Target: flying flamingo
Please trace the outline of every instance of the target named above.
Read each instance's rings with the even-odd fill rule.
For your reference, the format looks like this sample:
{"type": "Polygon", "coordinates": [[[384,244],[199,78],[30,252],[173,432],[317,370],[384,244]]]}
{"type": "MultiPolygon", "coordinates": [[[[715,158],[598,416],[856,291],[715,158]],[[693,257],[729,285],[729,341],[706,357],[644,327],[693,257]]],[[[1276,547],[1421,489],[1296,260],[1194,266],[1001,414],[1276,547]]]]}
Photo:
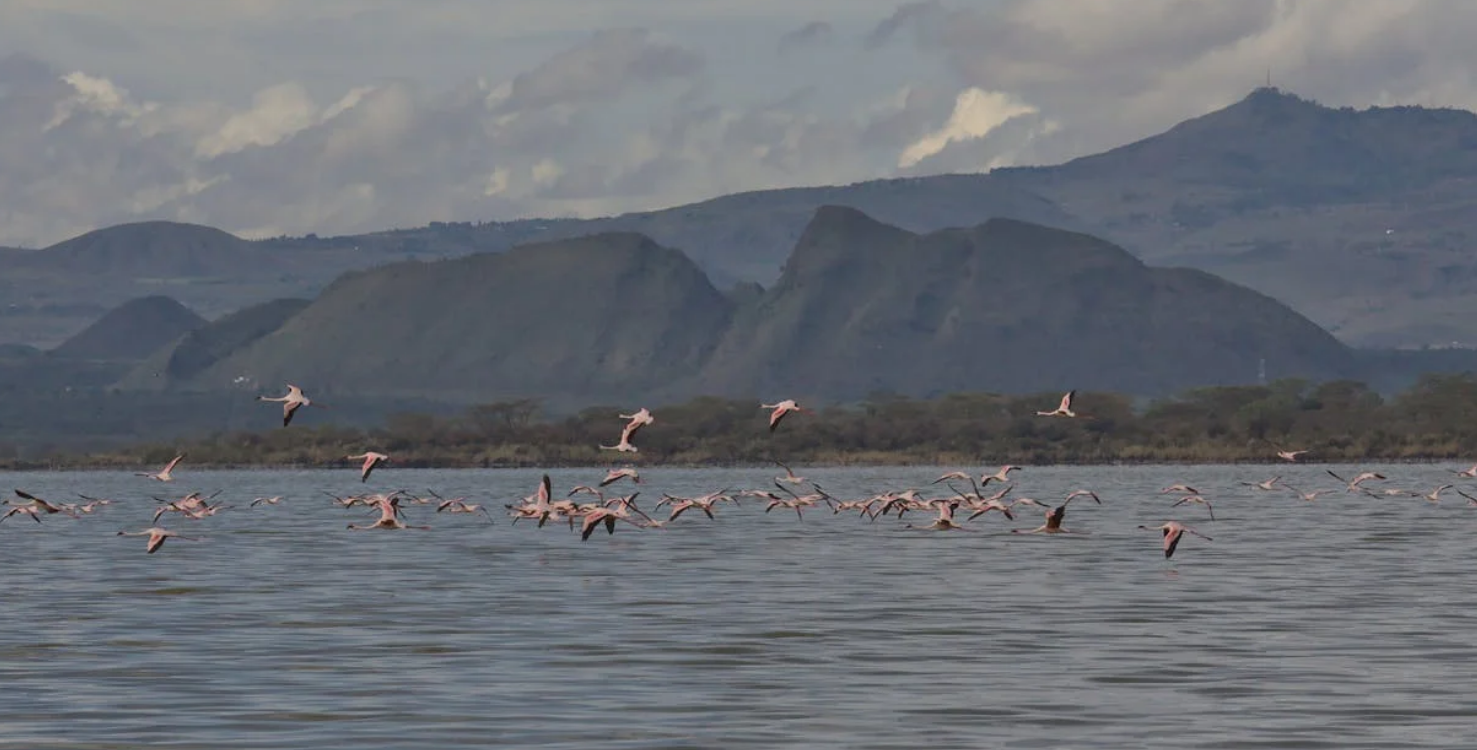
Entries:
{"type": "Polygon", "coordinates": [[[1297,450],[1291,451],[1278,449],[1277,456],[1282,459],[1291,462],[1297,462],[1299,456],[1306,454],[1308,450],[1297,450]]]}
{"type": "Polygon", "coordinates": [[[169,482],[173,480],[172,471],[179,463],[182,459],[184,455],[178,455],[161,470],[153,473],[143,472],[136,472],[135,475],[145,477],[163,482],[169,482]]]}
{"type": "Polygon", "coordinates": [[[1448,484],[1444,484],[1435,488],[1432,492],[1418,496],[1433,503],[1438,503],[1440,499],[1440,494],[1444,491],[1451,488],[1454,485],[1448,484]]]}
{"type": "Polygon", "coordinates": [[[785,482],[793,484],[800,484],[806,482],[805,478],[795,474],[789,466],[782,462],[772,459],[774,463],[785,470],[786,474],[782,477],[775,477],[775,481],[780,482],[785,482]]]}
{"type": "Polygon", "coordinates": [[[1075,532],[1062,527],[1061,524],[1065,517],[1067,507],[1065,503],[1063,505],[1048,510],[1045,515],[1045,523],[1041,526],[1031,530],[1011,529],[1012,534],[1025,534],[1044,533],[1051,534],[1082,533],[1086,532],[1075,532]]]}
{"type": "Polygon", "coordinates": [[[121,531],[117,532],[117,536],[147,536],[146,553],[151,554],[156,552],[165,542],[169,538],[176,538],[199,542],[199,538],[181,535],[171,530],[156,526],[137,532],[131,532],[121,531]]]}
{"type": "Polygon", "coordinates": [[[628,478],[635,483],[641,483],[641,479],[636,469],[632,468],[611,469],[599,484],[599,487],[605,487],[623,478],[628,478]]]}
{"type": "Polygon", "coordinates": [[[1160,494],[1177,493],[1199,494],[1198,490],[1186,484],[1178,483],[1164,488],[1160,492],[1160,494]]]}
{"type": "Polygon", "coordinates": [[[655,421],[648,409],[643,407],[633,414],[622,414],[618,415],[620,418],[629,420],[623,429],[623,438],[630,439],[642,426],[651,424],[655,421]]]}
{"type": "Polygon", "coordinates": [[[1464,470],[1457,470],[1447,469],[1449,472],[1465,478],[1477,478],[1477,464],[1475,464],[1471,467],[1464,470]]]}
{"type": "Polygon", "coordinates": [[[1256,487],[1264,491],[1272,491],[1277,483],[1281,480],[1281,476],[1275,476],[1262,482],[1247,482],[1243,481],[1238,483],[1244,486],[1249,486],[1256,487]]]}
{"type": "Polygon", "coordinates": [[[1075,398],[1076,390],[1074,389],[1066,393],[1062,398],[1058,407],[1051,411],[1037,411],[1036,415],[1052,417],[1058,416],[1065,417],[1074,417],[1078,416],[1071,408],[1073,402],[1075,398]]]}
{"type": "Polygon", "coordinates": [[[1208,541],[1213,541],[1210,537],[1204,535],[1195,530],[1176,521],[1169,521],[1161,525],[1155,526],[1138,525],[1138,529],[1149,530],[1158,530],[1162,531],[1164,554],[1166,559],[1172,557],[1182,537],[1183,533],[1187,532],[1200,537],[1208,541]]]}
{"type": "Polygon", "coordinates": [[[282,496],[274,496],[272,497],[259,497],[254,499],[249,505],[249,507],[253,507],[263,503],[270,505],[276,505],[283,499],[282,496]]]}
{"type": "Polygon", "coordinates": [[[283,403],[283,426],[285,427],[289,424],[297,410],[303,406],[311,406],[319,408],[329,408],[323,405],[315,403],[304,395],[301,389],[297,385],[288,384],[288,393],[281,397],[258,396],[257,401],[278,402],[283,403]]]}
{"type": "Polygon", "coordinates": [[[980,487],[987,487],[990,481],[997,481],[1003,483],[1007,481],[1009,472],[1016,470],[1020,470],[1020,467],[1012,465],[1004,465],[994,475],[982,475],[980,481],[980,487]]]}
{"type": "Polygon", "coordinates": [[[769,431],[774,432],[780,423],[788,413],[795,412],[810,412],[811,410],[798,405],[796,401],[792,399],[788,399],[774,404],[761,404],[761,408],[772,409],[769,420],[769,431]]]}
{"type": "Polygon", "coordinates": [[[600,450],[613,450],[621,452],[628,452],[633,453],[638,452],[637,448],[629,442],[629,434],[623,431],[620,441],[615,445],[608,446],[602,444],[598,446],[600,450]]]}
{"type": "Polygon", "coordinates": [[[362,454],[345,456],[350,460],[357,460],[362,459],[363,463],[361,467],[361,483],[366,482],[368,477],[375,468],[389,459],[388,455],[372,451],[367,451],[362,454]]]}
{"type": "Polygon", "coordinates": [[[1212,504],[1204,496],[1198,495],[1189,495],[1182,498],[1170,507],[1177,507],[1184,504],[1200,504],[1205,506],[1209,513],[1210,520],[1215,520],[1212,504]]]}
{"type": "Polygon", "coordinates": [[[1316,500],[1320,495],[1327,494],[1329,490],[1317,490],[1310,492],[1304,492],[1292,486],[1284,484],[1283,486],[1291,490],[1298,495],[1300,499],[1311,502],[1316,500]]]}
{"type": "Polygon", "coordinates": [[[1386,477],[1376,472],[1370,471],[1361,472],[1351,480],[1346,480],[1330,470],[1325,470],[1328,474],[1341,482],[1346,483],[1348,492],[1353,492],[1361,489],[1360,485],[1364,482],[1372,480],[1385,480],[1386,477]]]}

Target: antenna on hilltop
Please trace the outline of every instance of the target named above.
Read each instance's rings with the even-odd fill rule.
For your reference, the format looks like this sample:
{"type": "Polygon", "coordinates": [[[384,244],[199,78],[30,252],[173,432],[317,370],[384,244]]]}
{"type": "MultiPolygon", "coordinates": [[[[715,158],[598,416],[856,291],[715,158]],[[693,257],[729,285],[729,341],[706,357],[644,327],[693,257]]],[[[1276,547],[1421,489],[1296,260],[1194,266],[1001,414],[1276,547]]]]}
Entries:
{"type": "Polygon", "coordinates": [[[1266,362],[1265,358],[1259,358],[1258,379],[1259,385],[1266,385],[1266,362]]]}

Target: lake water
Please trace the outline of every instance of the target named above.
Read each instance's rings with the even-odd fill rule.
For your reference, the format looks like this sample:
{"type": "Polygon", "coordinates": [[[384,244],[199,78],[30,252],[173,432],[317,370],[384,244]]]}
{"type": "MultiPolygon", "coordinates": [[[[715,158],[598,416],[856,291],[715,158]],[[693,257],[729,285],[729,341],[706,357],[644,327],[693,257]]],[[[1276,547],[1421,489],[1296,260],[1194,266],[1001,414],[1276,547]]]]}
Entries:
{"type": "MultiPolygon", "coordinates": [[[[81,492],[120,500],[83,519],[11,517],[0,528],[5,587],[0,616],[0,747],[33,748],[797,748],[1451,748],[1477,738],[1477,578],[1472,555],[1477,509],[1453,493],[1440,502],[1331,493],[1312,502],[1236,484],[1280,473],[1304,489],[1340,487],[1320,466],[1029,468],[1013,476],[1020,494],[1055,502],[1076,487],[1098,490],[1103,505],[1073,501],[1064,525],[1088,535],[1010,535],[1041,524],[1041,511],[1024,506],[1013,524],[994,513],[969,524],[975,533],[907,530],[929,518],[867,520],[826,510],[764,512],[759,502],[718,506],[715,522],[692,510],[665,529],[600,531],[584,543],[564,525],[510,524],[502,506],[534,491],[539,470],[380,470],[361,486],[356,471],[197,471],[183,465],[170,486],[120,473],[10,473],[5,484],[62,502],[81,492]],[[337,507],[322,492],[346,494],[367,487],[469,495],[494,507],[496,522],[412,505],[409,521],[433,525],[432,531],[347,531],[375,516],[337,507]],[[241,507],[198,522],[167,514],[160,524],[205,538],[145,554],[143,539],[114,534],[149,527],[156,492],[203,490],[240,507],[257,495],[287,495],[280,506],[241,507]],[[1214,538],[1187,537],[1166,561],[1158,533],[1135,528],[1174,518],[1214,538]],[[1218,521],[1157,492],[1172,482],[1189,482],[1212,500],[1218,521]]],[[[647,510],[660,495],[772,486],[773,469],[693,470],[645,469],[639,504],[647,510]]],[[[842,498],[928,484],[939,468],[795,469],[842,498]]],[[[1438,465],[1381,466],[1391,485],[1426,490],[1456,478],[1438,465]]],[[[552,470],[557,496],[604,475],[594,468],[552,470]]]]}

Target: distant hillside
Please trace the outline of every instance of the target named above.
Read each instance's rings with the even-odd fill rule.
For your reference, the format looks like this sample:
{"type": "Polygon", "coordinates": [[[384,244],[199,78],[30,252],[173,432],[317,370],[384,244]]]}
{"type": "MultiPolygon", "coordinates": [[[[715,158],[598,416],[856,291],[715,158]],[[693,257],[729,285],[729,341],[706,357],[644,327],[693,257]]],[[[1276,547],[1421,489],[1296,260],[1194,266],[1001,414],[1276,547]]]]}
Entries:
{"type": "Polygon", "coordinates": [[[170,346],[157,351],[119,382],[120,387],[145,390],[166,389],[189,380],[216,363],[278,329],[292,316],[308,306],[310,300],[289,298],[277,300],[246,308],[194,329],[181,337],[170,346]]]}
{"type": "Polygon", "coordinates": [[[454,400],[537,394],[553,401],[628,397],[652,392],[659,385],[695,374],[728,323],[731,304],[687,257],[637,234],[617,233],[518,248],[503,254],[483,254],[433,263],[410,262],[347,275],[276,330],[209,367],[190,382],[193,387],[221,389],[243,376],[267,391],[292,381],[320,394],[340,392],[431,396],[454,400]]]}
{"type": "Polygon", "coordinates": [[[536,396],[567,407],[622,399],[668,401],[696,394],[773,397],[783,394],[830,401],[855,399],[877,389],[921,396],[955,390],[1022,392],[1076,388],[1160,395],[1196,385],[1254,382],[1263,357],[1269,376],[1343,377],[1354,369],[1350,352],[1325,332],[1276,301],[1194,270],[1148,268],[1124,251],[1095,238],[1008,219],[919,236],[842,207],[822,207],[809,224],[777,284],[767,291],[751,284],[726,297],[685,256],[637,234],[608,234],[441,262],[400,264],[344,277],[279,328],[202,370],[180,387],[220,389],[243,377],[267,391],[291,381],[322,393],[412,395],[468,401],[536,396]]]}
{"type": "Polygon", "coordinates": [[[703,388],[722,394],[798,394],[827,399],[853,399],[881,389],[919,397],[969,390],[1015,393],[1078,388],[1152,395],[1198,386],[1255,382],[1263,358],[1270,377],[1340,378],[1353,372],[1352,354],[1330,335],[1277,301],[1195,270],[1150,268],[1125,251],[1094,237],[998,218],[971,229],[945,230],[922,236],[884,225],[848,207],[821,208],[799,243],[779,282],[733,326],[703,373],[703,388]]]}
{"type": "Polygon", "coordinates": [[[185,334],[205,324],[205,320],[175,300],[164,296],[151,296],[130,301],[111,311],[95,323],[51,351],[52,356],[67,359],[86,360],[140,361],[185,334]]]}
{"type": "Polygon", "coordinates": [[[1151,262],[1199,267],[1286,301],[1348,342],[1370,346],[1462,343],[1477,347],[1477,258],[1470,249],[1477,236],[1477,115],[1464,110],[1406,107],[1335,109],[1264,87],[1231,106],[1179,124],[1160,135],[1057,166],[995,170],[990,176],[1002,184],[1048,196],[1093,229],[1151,262]]]}
{"type": "Polygon", "coordinates": [[[126,278],[145,277],[177,278],[184,277],[209,277],[245,274],[261,275],[272,254],[260,246],[211,227],[171,222],[154,221],[119,225],[97,230],[25,255],[23,260],[29,269],[71,273],[108,275],[126,278]]]}

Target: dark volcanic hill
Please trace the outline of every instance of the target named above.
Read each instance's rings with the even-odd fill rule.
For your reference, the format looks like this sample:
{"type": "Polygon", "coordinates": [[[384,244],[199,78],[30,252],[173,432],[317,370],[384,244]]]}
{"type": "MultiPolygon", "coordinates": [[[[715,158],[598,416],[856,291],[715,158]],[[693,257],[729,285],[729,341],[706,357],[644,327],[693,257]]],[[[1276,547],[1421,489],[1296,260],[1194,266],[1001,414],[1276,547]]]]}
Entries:
{"type": "Polygon", "coordinates": [[[402,263],[345,276],[275,331],[203,371],[191,385],[218,389],[244,376],[266,390],[290,381],[321,394],[340,392],[430,396],[454,400],[536,395],[553,401],[632,397],[695,374],[729,322],[731,304],[686,256],[637,234],[620,233],[521,247],[503,254],[481,254],[448,261],[402,263]]]}
{"type": "Polygon", "coordinates": [[[119,382],[120,387],[131,389],[163,390],[188,381],[216,363],[278,329],[291,317],[309,305],[309,300],[288,298],[256,305],[228,315],[190,331],[169,346],[157,351],[119,382]]]}
{"type": "Polygon", "coordinates": [[[161,296],[151,296],[130,301],[109,312],[94,324],[61,344],[49,353],[56,357],[83,360],[140,361],[189,332],[205,324],[205,320],[172,298],[161,296]]]}
{"type": "Polygon", "coordinates": [[[1341,377],[1353,372],[1352,353],[1326,332],[1277,301],[1196,270],[1148,267],[1124,250],[1094,237],[1006,219],[994,219],[971,229],[945,230],[921,236],[882,224],[848,207],[821,208],[801,239],[780,281],[736,321],[704,371],[702,389],[721,393],[851,399],[881,389],[919,397],[959,391],[1027,392],[1079,388],[1153,395],[1204,385],[1254,383],[1264,358],[1268,376],[1341,377]]]}
{"type": "Polygon", "coordinates": [[[700,394],[850,400],[879,389],[920,396],[958,390],[1021,392],[1077,388],[1159,395],[1198,385],[1254,382],[1264,357],[1268,376],[1343,377],[1353,371],[1352,353],[1331,336],[1278,302],[1196,270],[1150,268],[1123,250],[1093,237],[1011,220],[994,219],[974,228],[918,235],[877,222],[852,208],[822,207],[806,229],[777,285],[766,291],[751,286],[729,297],[715,289],[688,258],[637,234],[609,234],[433,263],[406,263],[346,276],[278,328],[178,384],[193,389],[231,388],[242,376],[264,390],[291,381],[322,394],[421,396],[467,401],[539,396],[558,406],[580,406],[622,399],[664,401],[700,394]]]}

